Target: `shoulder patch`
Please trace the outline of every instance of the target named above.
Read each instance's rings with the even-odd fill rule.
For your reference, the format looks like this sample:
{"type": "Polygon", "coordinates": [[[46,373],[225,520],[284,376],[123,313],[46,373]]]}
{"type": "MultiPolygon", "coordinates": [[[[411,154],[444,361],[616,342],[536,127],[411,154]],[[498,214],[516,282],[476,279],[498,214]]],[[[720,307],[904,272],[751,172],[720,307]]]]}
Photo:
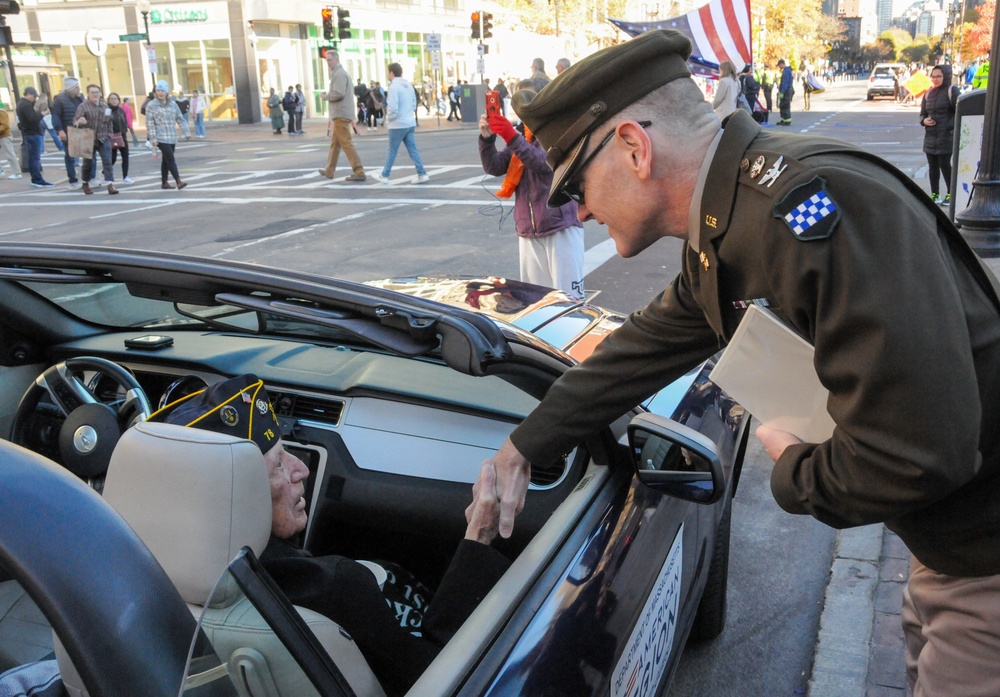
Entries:
{"type": "Polygon", "coordinates": [[[820,177],[815,177],[810,181],[794,188],[779,202],[774,207],[774,217],[783,220],[795,236],[801,240],[809,240],[824,239],[830,237],[839,222],[841,215],[840,207],[835,203],[826,190],[826,181],[820,177]]]}

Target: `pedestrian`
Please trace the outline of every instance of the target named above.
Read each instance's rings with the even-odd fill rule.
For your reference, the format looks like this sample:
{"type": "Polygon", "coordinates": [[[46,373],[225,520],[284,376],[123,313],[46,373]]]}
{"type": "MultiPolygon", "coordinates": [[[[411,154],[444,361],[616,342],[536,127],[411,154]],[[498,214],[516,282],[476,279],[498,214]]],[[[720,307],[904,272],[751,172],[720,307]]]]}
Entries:
{"type": "Polygon", "coordinates": [[[425,183],[430,181],[415,142],[415,93],[409,81],[402,77],[402,66],[395,62],[389,64],[387,73],[390,82],[387,100],[386,119],[389,141],[384,167],[381,173],[375,175],[375,180],[388,185],[391,171],[400,144],[405,145],[408,154],[417,171],[416,183],[425,183]]]}
{"type": "Polygon", "coordinates": [[[178,107],[186,124],[189,124],[190,100],[186,97],[182,91],[178,91],[177,97],[175,99],[178,107]]]}
{"type": "Polygon", "coordinates": [[[775,78],[773,73],[767,64],[761,72],[760,84],[764,93],[765,100],[766,112],[764,119],[764,123],[769,123],[769,115],[773,108],[773,104],[772,97],[775,84],[775,78]]]}
{"type": "Polygon", "coordinates": [[[802,71],[801,79],[803,90],[803,99],[804,105],[803,109],[806,111],[810,111],[810,99],[813,88],[811,81],[812,74],[811,69],[808,65],[805,65],[802,71]]]}
{"type": "Polygon", "coordinates": [[[355,111],[354,88],[352,79],[340,62],[338,51],[328,50],[326,54],[326,60],[330,74],[330,82],[328,91],[321,93],[320,98],[329,102],[329,111],[331,144],[326,167],[319,170],[320,174],[329,180],[334,177],[341,148],[344,152],[352,168],[352,174],[346,177],[344,181],[357,182],[366,182],[366,175],[360,158],[352,141],[352,123],[355,111]]]}
{"type": "MultiPolygon", "coordinates": [[[[20,163],[13,142],[12,130],[10,126],[10,120],[7,111],[1,103],[0,106],[0,157],[6,159],[11,168],[12,172],[9,179],[22,179],[20,163]]],[[[0,177],[4,176],[3,171],[0,169],[0,177]]]]}
{"type": "Polygon", "coordinates": [[[779,59],[777,66],[780,73],[780,81],[778,87],[778,101],[780,118],[776,125],[785,126],[790,126],[792,122],[791,113],[791,101],[794,94],[794,89],[793,85],[794,81],[791,67],[786,65],[784,59],[779,59]]]}
{"type": "Polygon", "coordinates": [[[113,92],[108,95],[107,103],[111,110],[111,161],[113,167],[117,162],[118,156],[121,152],[122,168],[122,183],[127,184],[135,183],[129,176],[129,148],[127,138],[128,125],[126,113],[118,93],[113,92]]]}
{"type": "Polygon", "coordinates": [[[161,155],[161,189],[172,189],[176,187],[168,182],[168,176],[172,176],[178,190],[185,188],[188,184],[181,180],[175,158],[175,150],[178,139],[177,129],[179,126],[185,140],[190,140],[190,133],[187,121],[182,116],[174,98],[169,94],[168,83],[163,79],[156,83],[154,99],[146,106],[147,128],[152,146],[158,149],[161,155]]]}
{"type": "MultiPolygon", "coordinates": [[[[44,92],[39,94],[35,106],[36,112],[40,114],[42,121],[42,125],[45,130],[50,136],[58,151],[62,152],[64,149],[62,142],[58,137],[58,132],[53,128],[51,111],[48,97],[44,92]]],[[[45,152],[44,141],[43,137],[43,148],[42,155],[45,152]]]]}
{"type": "Polygon", "coordinates": [[[494,456],[501,535],[508,537],[525,496],[531,463],[551,463],[730,342],[748,306],[764,305],[813,346],[816,376],[829,393],[826,406],[837,427],[826,441],[806,444],[791,434],[760,425],[755,433],[774,464],[769,480],[776,502],[791,514],[808,514],[837,529],[882,522],[899,536],[913,554],[902,611],[909,689],[918,696],[1000,695],[1000,402],[1000,303],[996,281],[941,210],[904,173],[860,148],[831,139],[765,130],[739,111],[721,129],[686,67],[692,44],[682,33],[660,29],[596,53],[573,66],[550,88],[522,106],[515,93],[513,108],[541,142],[555,171],[548,204],[577,200],[580,219],[604,221],[620,255],[632,257],[665,236],[684,240],[682,271],[665,291],[608,336],[591,356],[557,380],[494,456]]]}
{"type": "Polygon", "coordinates": [[[289,85],[282,99],[282,107],[286,115],[288,123],[288,135],[292,136],[296,135],[295,126],[295,113],[297,101],[294,91],[294,87],[289,85]]]}
{"type": "Polygon", "coordinates": [[[736,78],[736,72],[735,65],[729,61],[722,61],[719,66],[720,74],[713,96],[712,103],[715,114],[722,120],[737,109],[737,102],[740,91],[740,85],[736,78]]]}
{"type": "Polygon", "coordinates": [[[125,97],[122,102],[121,107],[126,116],[128,132],[131,134],[133,146],[138,148],[140,144],[134,127],[135,115],[132,104],[129,97],[125,97]]]}
{"type": "Polygon", "coordinates": [[[99,154],[102,166],[102,183],[107,185],[108,195],[116,195],[118,191],[113,184],[114,179],[112,161],[111,126],[111,109],[103,97],[101,88],[93,84],[87,86],[87,99],[77,107],[72,124],[78,128],[86,128],[95,131],[92,158],[82,158],[81,168],[82,188],[85,195],[94,194],[89,183],[95,175],[94,163],[99,154]]]}
{"type": "Polygon", "coordinates": [[[384,114],[384,104],[385,96],[378,81],[373,81],[370,88],[365,96],[366,122],[367,131],[375,130],[383,122],[384,114]]]}
{"type": "MultiPolygon", "coordinates": [[[[520,280],[549,288],[558,288],[582,300],[584,294],[584,268],[585,252],[583,228],[578,225],[576,201],[568,201],[556,207],[545,207],[553,174],[546,161],[546,154],[536,138],[522,123],[516,128],[502,115],[484,115],[479,118],[479,150],[484,171],[493,176],[505,176],[504,182],[497,196],[502,199],[514,196],[514,222],[518,239],[520,280]],[[498,152],[496,145],[498,134],[507,146],[498,152]]],[[[534,93],[534,80],[525,80],[517,85],[517,89],[534,93]]],[[[519,99],[527,101],[528,94],[522,94],[519,99]]]]}
{"type": "Polygon", "coordinates": [[[278,95],[273,87],[271,87],[269,93],[267,104],[273,132],[274,135],[280,135],[284,127],[284,113],[282,105],[282,98],[278,95]]]}
{"type": "MultiPolygon", "coordinates": [[[[51,109],[53,125],[60,140],[66,145],[68,144],[68,128],[72,126],[74,117],[78,107],[84,100],[80,93],[79,80],[74,77],[68,76],[63,80],[63,90],[53,100],[51,109]]],[[[64,151],[64,160],[70,188],[79,190],[80,184],[76,172],[77,159],[70,156],[68,146],[64,151]]]]}
{"type": "Polygon", "coordinates": [[[205,112],[208,106],[206,96],[201,95],[197,89],[192,91],[190,103],[190,112],[194,120],[195,132],[195,137],[201,139],[205,138],[205,127],[204,122],[205,116],[205,112]]]}
{"type": "Polygon", "coordinates": [[[460,102],[460,85],[457,83],[449,88],[447,94],[450,109],[447,118],[448,121],[457,120],[461,121],[460,102]]]}
{"type": "Polygon", "coordinates": [[[306,99],[302,89],[301,84],[295,84],[295,91],[296,102],[295,107],[295,131],[297,135],[303,134],[302,123],[305,109],[306,99]]]}
{"type": "Polygon", "coordinates": [[[570,67],[571,63],[569,59],[564,57],[557,60],[556,64],[556,68],[557,76],[563,73],[566,69],[570,67]]]}
{"type": "Polygon", "coordinates": [[[551,80],[545,72],[544,61],[541,57],[533,59],[530,69],[531,71],[531,79],[535,81],[536,92],[542,90],[551,80]]]}
{"type": "Polygon", "coordinates": [[[936,65],[931,71],[930,76],[933,85],[922,97],[920,111],[920,122],[924,129],[923,151],[926,156],[929,168],[928,175],[931,191],[931,199],[936,203],[950,204],[951,160],[953,145],[954,121],[958,88],[952,84],[952,72],[950,64],[936,65]],[[947,193],[943,199],[940,197],[939,179],[943,173],[947,193]]]}
{"type": "Polygon", "coordinates": [[[510,95],[503,78],[499,78],[493,90],[496,91],[500,99],[501,111],[506,118],[507,114],[508,100],[510,95]]]}
{"type": "Polygon", "coordinates": [[[986,89],[988,85],[990,64],[990,55],[988,51],[986,56],[980,63],[975,72],[972,83],[974,89],[986,89]]]}

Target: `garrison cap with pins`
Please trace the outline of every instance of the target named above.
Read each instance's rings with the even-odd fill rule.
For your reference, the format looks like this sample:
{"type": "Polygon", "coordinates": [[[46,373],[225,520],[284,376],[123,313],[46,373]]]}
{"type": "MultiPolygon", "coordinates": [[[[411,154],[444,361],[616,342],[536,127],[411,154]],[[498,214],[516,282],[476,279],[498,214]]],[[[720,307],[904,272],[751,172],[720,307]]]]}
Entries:
{"type": "Polygon", "coordinates": [[[570,67],[554,79],[536,95],[517,91],[511,99],[515,111],[546,151],[548,164],[555,171],[547,204],[553,208],[570,200],[560,190],[574,175],[591,134],[614,115],[656,89],[676,79],[691,77],[687,62],[692,49],[691,41],[682,33],[671,30],[648,31],[626,42],[597,52],[570,67]]]}
{"type": "Polygon", "coordinates": [[[278,444],[282,432],[281,427],[271,406],[268,394],[262,380],[250,373],[240,376],[219,382],[203,390],[194,393],[165,406],[150,417],[150,421],[160,421],[189,427],[193,427],[248,439],[257,444],[263,454],[278,444]]]}

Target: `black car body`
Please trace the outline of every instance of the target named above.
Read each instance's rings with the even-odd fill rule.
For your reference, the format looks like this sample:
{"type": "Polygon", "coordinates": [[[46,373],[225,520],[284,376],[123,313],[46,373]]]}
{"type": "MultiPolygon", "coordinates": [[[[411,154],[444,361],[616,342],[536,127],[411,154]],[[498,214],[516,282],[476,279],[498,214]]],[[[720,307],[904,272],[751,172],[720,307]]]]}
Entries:
{"type": "MultiPolygon", "coordinates": [[[[249,371],[264,378],[290,447],[310,466],[309,525],[300,542],[313,553],[392,559],[433,583],[440,578],[465,528],[464,511],[480,466],[560,375],[621,324],[624,317],[559,293],[503,279],[408,279],[363,285],[264,267],[123,250],[0,243],[0,379],[5,384],[2,427],[11,439],[74,471],[75,477],[1,442],[0,556],[7,578],[19,580],[64,644],[93,695],[129,695],[139,681],[147,695],[166,695],[181,684],[176,647],[194,626],[147,550],[99,498],[81,491],[80,477],[100,488],[100,466],[75,453],[66,425],[91,400],[110,407],[124,429],[141,409],[129,376],[156,406],[207,383],[249,371]],[[139,591],[163,600],[146,604],[124,624],[112,610],[139,591]],[[102,360],[125,368],[124,377],[101,370],[102,360]],[[45,520],[57,520],[60,533],[49,536],[45,520]]],[[[709,360],[552,463],[533,463],[531,489],[512,538],[494,543],[515,562],[409,694],[414,695],[491,694],[662,695],[689,635],[709,639],[723,630],[730,510],[746,443],[749,416],[708,381],[709,360]],[[627,445],[629,421],[642,414],[662,416],[717,457],[701,503],[659,493],[641,483],[627,445]]]]}

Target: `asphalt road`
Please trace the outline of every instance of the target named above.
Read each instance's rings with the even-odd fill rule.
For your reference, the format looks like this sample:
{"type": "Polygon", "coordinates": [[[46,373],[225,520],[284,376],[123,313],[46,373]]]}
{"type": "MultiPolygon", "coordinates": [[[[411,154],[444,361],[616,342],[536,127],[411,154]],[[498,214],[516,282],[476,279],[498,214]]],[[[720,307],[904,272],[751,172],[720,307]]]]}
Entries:
{"type": "MultiPolygon", "coordinates": [[[[432,181],[416,185],[415,172],[405,153],[398,155],[390,184],[350,184],[320,178],[316,169],[325,164],[327,144],[322,123],[308,124],[306,136],[272,136],[267,125],[209,128],[207,140],[179,144],[178,162],[189,187],[182,192],[159,190],[159,163],[145,151],[133,152],[131,176],[137,181],[112,198],[100,189],[92,197],[67,189],[61,154],[44,156],[45,176],[60,186],[50,190],[28,189],[26,179],[16,182],[0,179],[0,238],[141,248],[255,262],[359,280],[424,274],[517,275],[517,246],[509,202],[500,203],[493,195],[501,180],[484,176],[478,160],[476,130],[425,119],[416,139],[432,181]]],[[[771,498],[768,483],[770,464],[754,438],[734,505],[728,627],[715,642],[687,648],[669,695],[801,695],[808,681],[819,615],[830,566],[833,531],[810,519],[783,514],[771,498]]],[[[889,160],[926,186],[925,165],[915,107],[900,107],[888,101],[866,102],[864,82],[836,84],[823,95],[814,95],[811,112],[802,112],[797,98],[792,131],[827,135],[858,143],[889,160]]],[[[663,240],[633,260],[618,258],[602,226],[586,225],[587,289],[601,291],[596,302],[625,313],[641,307],[679,272],[679,240],[663,240]]],[[[356,141],[369,175],[377,171],[386,151],[386,133],[363,131],[356,141]]],[[[337,178],[350,174],[343,157],[337,178]]]]}

